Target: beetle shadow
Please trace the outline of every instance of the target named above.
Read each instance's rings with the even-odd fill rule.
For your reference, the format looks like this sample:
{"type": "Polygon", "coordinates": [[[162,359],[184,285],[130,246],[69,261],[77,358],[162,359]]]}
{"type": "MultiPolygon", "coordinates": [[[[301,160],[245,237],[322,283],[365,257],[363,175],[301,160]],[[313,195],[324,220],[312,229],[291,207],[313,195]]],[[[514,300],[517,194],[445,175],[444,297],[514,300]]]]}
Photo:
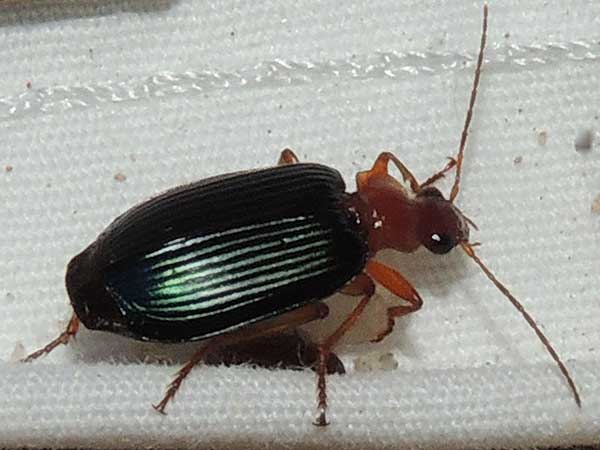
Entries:
{"type": "Polygon", "coordinates": [[[24,1],[20,0],[5,0],[0,2],[0,27],[19,25],[29,25],[42,23],[55,22],[71,19],[91,18],[126,13],[135,13],[142,14],[159,12],[170,9],[179,0],[97,0],[69,2],[68,7],[58,7],[55,0],[24,1]]]}
{"type": "MultiPolygon", "coordinates": [[[[204,364],[216,366],[248,365],[257,367],[296,370],[315,367],[318,357],[318,348],[311,339],[296,330],[258,338],[246,342],[238,343],[221,347],[207,354],[202,360],[204,364]]],[[[138,364],[142,363],[180,366],[188,362],[196,351],[202,348],[206,342],[175,344],[153,343],[136,341],[125,337],[82,329],[78,335],[73,358],[88,363],[110,362],[122,364],[138,364]]],[[[327,360],[327,373],[332,374],[345,374],[344,364],[333,352],[327,360]]]]}
{"type": "Polygon", "coordinates": [[[106,332],[89,330],[82,326],[75,339],[69,343],[73,360],[92,364],[109,362],[120,364],[135,364],[143,362],[161,364],[176,364],[189,360],[193,353],[199,349],[202,344],[201,342],[174,344],[168,344],[138,341],[130,338],[106,332]]]}

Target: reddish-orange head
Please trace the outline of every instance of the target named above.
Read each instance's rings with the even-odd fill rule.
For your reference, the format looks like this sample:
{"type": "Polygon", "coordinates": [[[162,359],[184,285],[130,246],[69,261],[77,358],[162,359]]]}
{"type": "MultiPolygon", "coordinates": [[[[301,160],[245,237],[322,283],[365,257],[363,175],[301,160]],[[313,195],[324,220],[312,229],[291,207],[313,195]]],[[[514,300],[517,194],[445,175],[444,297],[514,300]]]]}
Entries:
{"type": "Polygon", "coordinates": [[[428,249],[434,253],[441,254],[447,253],[459,244],[463,242],[468,242],[469,236],[469,225],[467,221],[460,211],[450,201],[443,197],[442,193],[436,188],[432,187],[427,187],[418,193],[415,200],[418,204],[419,224],[416,230],[419,242],[428,249]]]}

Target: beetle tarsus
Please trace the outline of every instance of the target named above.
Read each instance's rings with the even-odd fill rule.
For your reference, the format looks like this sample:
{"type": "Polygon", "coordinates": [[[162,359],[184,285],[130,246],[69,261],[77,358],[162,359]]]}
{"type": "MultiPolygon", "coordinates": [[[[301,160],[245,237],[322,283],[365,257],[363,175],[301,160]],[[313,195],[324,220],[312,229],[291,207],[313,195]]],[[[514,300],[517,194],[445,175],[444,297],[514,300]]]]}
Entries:
{"type": "Polygon", "coordinates": [[[325,426],[328,424],[326,418],[327,402],[326,375],[327,371],[326,369],[329,352],[325,346],[319,346],[319,356],[317,370],[318,379],[317,384],[318,405],[317,409],[318,413],[314,423],[317,426],[325,426]]]}
{"type": "Polygon", "coordinates": [[[166,393],[161,401],[157,405],[153,405],[154,409],[160,413],[165,414],[164,410],[168,404],[178,391],[183,381],[189,374],[192,370],[194,366],[198,364],[203,359],[207,352],[213,345],[216,340],[214,340],[201,348],[193,354],[189,361],[178,371],[175,378],[168,386],[166,393]]]}
{"type": "Polygon", "coordinates": [[[322,427],[328,426],[329,424],[326,417],[326,406],[322,406],[324,407],[319,407],[318,410],[317,415],[314,422],[313,423],[315,426],[322,427]]]}
{"type": "Polygon", "coordinates": [[[26,357],[21,360],[21,362],[27,363],[31,362],[40,357],[49,353],[53,350],[60,345],[66,345],[71,339],[75,337],[79,329],[79,320],[75,314],[73,314],[65,330],[56,338],[48,344],[42,348],[30,354],[26,357]]]}
{"type": "Polygon", "coordinates": [[[162,400],[158,405],[152,404],[152,406],[156,411],[162,415],[167,415],[165,411],[166,404],[165,402],[164,405],[162,400]]]}

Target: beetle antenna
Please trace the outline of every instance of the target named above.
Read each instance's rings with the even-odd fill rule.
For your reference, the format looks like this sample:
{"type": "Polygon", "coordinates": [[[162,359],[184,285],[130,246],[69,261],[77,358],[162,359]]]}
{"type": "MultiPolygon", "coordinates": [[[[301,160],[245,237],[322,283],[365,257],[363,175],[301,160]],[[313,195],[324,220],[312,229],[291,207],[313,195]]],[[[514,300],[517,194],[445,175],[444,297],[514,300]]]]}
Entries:
{"type": "Polygon", "coordinates": [[[576,386],[568,370],[546,336],[541,330],[531,315],[527,312],[523,306],[513,295],[495,276],[475,253],[472,245],[467,242],[462,242],[460,245],[468,256],[475,261],[488,278],[505,296],[521,314],[535,332],[538,337],[546,349],[557,364],[562,374],[566,380],[572,392],[575,401],[579,408],[581,408],[581,399],[576,386]]]}
{"type": "Polygon", "coordinates": [[[464,151],[468,134],[469,127],[472,119],[474,105],[476,99],[483,61],[484,50],[486,44],[488,8],[487,4],[484,4],[483,23],[483,27],[474,80],[470,98],[469,105],[461,137],[459,149],[456,160],[456,171],[455,180],[451,190],[450,198],[450,202],[453,202],[458,195],[464,151]]]}

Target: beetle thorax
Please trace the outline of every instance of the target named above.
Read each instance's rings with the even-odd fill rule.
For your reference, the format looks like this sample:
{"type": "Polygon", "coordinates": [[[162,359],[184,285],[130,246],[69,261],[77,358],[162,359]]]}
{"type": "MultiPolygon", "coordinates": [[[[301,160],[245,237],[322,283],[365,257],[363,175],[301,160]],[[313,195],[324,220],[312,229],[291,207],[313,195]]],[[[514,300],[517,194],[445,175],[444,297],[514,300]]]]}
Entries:
{"type": "Polygon", "coordinates": [[[398,183],[391,177],[370,179],[367,186],[357,192],[353,197],[356,209],[359,213],[362,227],[369,236],[369,248],[372,254],[384,248],[391,248],[405,252],[411,252],[418,248],[420,243],[417,237],[418,217],[418,205],[398,183]]]}

